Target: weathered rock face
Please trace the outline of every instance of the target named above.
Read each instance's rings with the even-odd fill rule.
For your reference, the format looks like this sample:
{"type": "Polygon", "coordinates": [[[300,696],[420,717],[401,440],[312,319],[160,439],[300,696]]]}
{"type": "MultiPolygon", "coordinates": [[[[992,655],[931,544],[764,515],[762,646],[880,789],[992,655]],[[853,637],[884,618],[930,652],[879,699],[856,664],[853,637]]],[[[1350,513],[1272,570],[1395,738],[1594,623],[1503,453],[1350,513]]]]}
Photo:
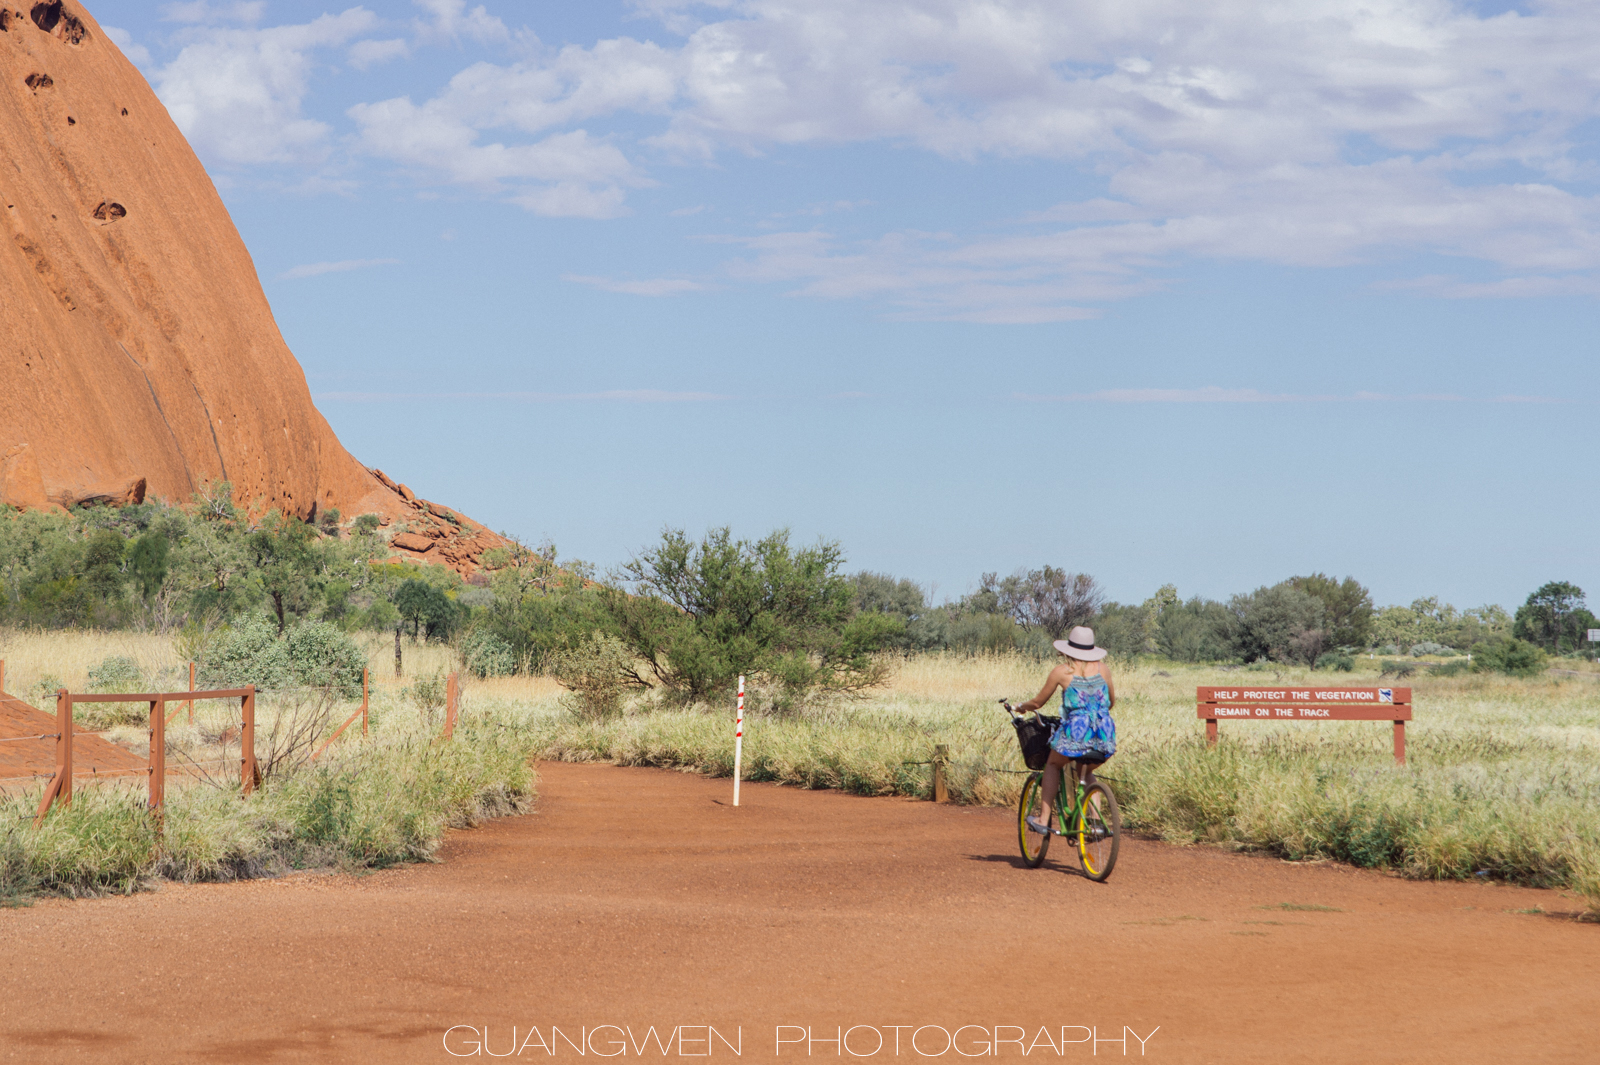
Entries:
{"type": "MultiPolygon", "coordinates": [[[[450,528],[457,540],[492,537],[422,511],[347,453],[312,403],[304,375],[279,333],[250,257],[210,179],[144,78],[77,3],[35,3],[22,10],[0,1],[0,363],[5,381],[0,410],[0,502],[34,508],[158,498],[181,503],[209,480],[231,480],[237,499],[310,519],[328,508],[450,528]]],[[[475,568],[475,553],[451,551],[457,569],[475,568]]],[[[446,562],[444,550],[426,552],[446,562]]]]}

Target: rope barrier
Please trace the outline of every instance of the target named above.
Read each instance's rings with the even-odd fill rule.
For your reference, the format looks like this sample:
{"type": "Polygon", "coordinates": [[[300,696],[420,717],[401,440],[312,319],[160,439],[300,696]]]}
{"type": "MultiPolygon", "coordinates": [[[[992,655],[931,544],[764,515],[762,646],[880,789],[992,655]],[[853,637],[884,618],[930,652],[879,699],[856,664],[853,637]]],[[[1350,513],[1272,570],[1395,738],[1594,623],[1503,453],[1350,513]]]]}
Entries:
{"type": "Polygon", "coordinates": [[[42,734],[35,736],[27,736],[8,738],[0,738],[0,743],[9,742],[34,742],[44,739],[59,739],[61,734],[42,734]]]}

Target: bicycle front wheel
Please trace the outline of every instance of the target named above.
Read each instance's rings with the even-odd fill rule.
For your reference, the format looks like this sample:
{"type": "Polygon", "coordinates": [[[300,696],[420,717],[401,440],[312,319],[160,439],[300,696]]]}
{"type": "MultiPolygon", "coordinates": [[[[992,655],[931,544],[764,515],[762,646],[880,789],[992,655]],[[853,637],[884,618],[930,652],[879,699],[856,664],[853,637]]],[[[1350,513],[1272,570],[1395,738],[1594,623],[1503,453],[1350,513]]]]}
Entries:
{"type": "Polygon", "coordinates": [[[1103,882],[1109,877],[1116,863],[1120,841],[1120,810],[1112,791],[1102,783],[1096,782],[1085,787],[1074,837],[1085,875],[1096,882],[1103,882]]]}
{"type": "Polygon", "coordinates": [[[1027,779],[1023,787],[1018,808],[1018,829],[1021,854],[1028,867],[1037,868],[1043,863],[1050,841],[1049,832],[1039,833],[1028,825],[1029,820],[1048,828],[1051,818],[1043,799],[1042,773],[1034,772],[1027,779]]]}

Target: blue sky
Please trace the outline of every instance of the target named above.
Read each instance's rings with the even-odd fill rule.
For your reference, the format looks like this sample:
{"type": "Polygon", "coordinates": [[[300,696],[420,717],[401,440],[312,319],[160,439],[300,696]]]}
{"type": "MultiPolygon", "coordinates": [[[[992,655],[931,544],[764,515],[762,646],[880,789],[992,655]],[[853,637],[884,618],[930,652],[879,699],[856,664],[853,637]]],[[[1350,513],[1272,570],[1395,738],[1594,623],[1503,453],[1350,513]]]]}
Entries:
{"type": "Polygon", "coordinates": [[[638,0],[632,3],[138,3],[104,0],[90,9],[151,81],[218,184],[321,409],[354,455],[481,521],[608,567],[674,525],[840,539],[852,565],[915,578],[943,598],[971,590],[981,572],[1051,564],[1095,574],[1115,599],[1138,602],[1164,583],[1216,598],[1312,570],[1358,577],[1383,604],[1436,594],[1460,607],[1517,603],[1546,579],[1595,585],[1595,293],[1600,290],[1600,14],[1589,5],[1324,0],[1288,7],[1254,0],[913,0],[871,5],[835,0],[638,0]]]}

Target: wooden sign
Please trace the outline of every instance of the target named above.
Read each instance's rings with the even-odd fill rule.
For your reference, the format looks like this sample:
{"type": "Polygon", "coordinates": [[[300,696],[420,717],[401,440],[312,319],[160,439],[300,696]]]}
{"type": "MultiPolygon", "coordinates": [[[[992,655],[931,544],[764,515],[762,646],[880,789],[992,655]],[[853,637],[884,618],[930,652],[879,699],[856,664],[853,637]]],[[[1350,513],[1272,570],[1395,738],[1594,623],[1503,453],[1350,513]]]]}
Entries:
{"type": "Polygon", "coordinates": [[[1218,738],[1218,723],[1220,719],[1298,721],[1348,720],[1388,720],[1394,723],[1394,747],[1397,764],[1405,764],[1405,722],[1412,719],[1412,689],[1408,687],[1366,687],[1352,688],[1230,685],[1197,687],[1197,716],[1207,722],[1207,744],[1214,745],[1218,738]]]}

